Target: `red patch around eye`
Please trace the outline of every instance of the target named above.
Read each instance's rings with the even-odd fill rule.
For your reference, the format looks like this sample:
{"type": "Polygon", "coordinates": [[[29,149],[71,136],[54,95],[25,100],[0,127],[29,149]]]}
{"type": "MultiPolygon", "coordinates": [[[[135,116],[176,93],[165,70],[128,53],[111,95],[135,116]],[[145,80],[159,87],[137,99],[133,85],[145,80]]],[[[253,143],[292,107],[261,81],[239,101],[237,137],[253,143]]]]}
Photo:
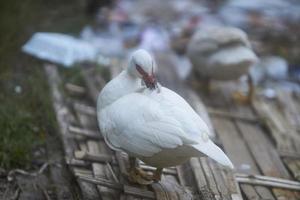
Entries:
{"type": "Polygon", "coordinates": [[[136,66],[137,71],[141,74],[145,83],[148,88],[153,89],[156,87],[156,81],[155,77],[153,73],[153,67],[152,70],[152,74],[150,75],[145,72],[142,68],[141,66],[137,65],[136,66]]]}
{"type": "Polygon", "coordinates": [[[142,67],[136,64],[136,68],[137,70],[143,77],[147,77],[148,75],[142,68],[142,67]]]}

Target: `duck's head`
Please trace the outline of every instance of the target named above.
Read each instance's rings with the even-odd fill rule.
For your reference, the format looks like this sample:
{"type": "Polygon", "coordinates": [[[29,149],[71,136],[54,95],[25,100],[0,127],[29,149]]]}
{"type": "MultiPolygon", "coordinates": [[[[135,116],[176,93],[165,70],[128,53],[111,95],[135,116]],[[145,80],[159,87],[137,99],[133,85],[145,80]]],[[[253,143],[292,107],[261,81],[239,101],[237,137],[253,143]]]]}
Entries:
{"type": "Polygon", "coordinates": [[[130,58],[129,63],[127,70],[129,74],[137,78],[141,78],[149,89],[153,89],[157,88],[157,82],[155,76],[156,69],[156,65],[154,60],[150,54],[145,50],[141,49],[140,49],[132,53],[130,58]]]}

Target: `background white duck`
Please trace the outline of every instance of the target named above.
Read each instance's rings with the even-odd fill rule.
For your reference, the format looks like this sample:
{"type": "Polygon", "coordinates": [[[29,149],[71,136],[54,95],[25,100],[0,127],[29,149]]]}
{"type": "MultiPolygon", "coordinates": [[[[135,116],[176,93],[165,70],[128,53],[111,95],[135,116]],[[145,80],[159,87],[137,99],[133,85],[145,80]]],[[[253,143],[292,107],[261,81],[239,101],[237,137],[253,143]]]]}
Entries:
{"type": "Polygon", "coordinates": [[[97,107],[98,120],[101,131],[106,142],[112,149],[119,151],[124,151],[129,154],[130,158],[129,180],[139,183],[146,183],[140,180],[160,180],[161,174],[163,168],[181,164],[191,157],[198,157],[206,155],[223,165],[233,168],[233,165],[229,159],[222,150],[211,141],[208,136],[209,130],[207,126],[203,121],[182,97],[170,90],[159,85],[156,81],[154,74],[156,70],[156,65],[150,54],[144,50],[137,50],[131,56],[128,67],[106,85],[102,90],[98,98],[97,107]],[[138,158],[147,164],[157,168],[156,172],[150,177],[135,165],[135,158],[138,158]]]}
{"type": "MultiPolygon", "coordinates": [[[[187,50],[187,54],[190,59],[195,70],[204,80],[206,80],[209,88],[209,81],[210,79],[227,81],[225,80],[236,80],[242,76],[248,74],[250,66],[258,60],[256,55],[252,50],[247,36],[245,32],[237,28],[231,27],[217,26],[219,27],[209,27],[197,30],[190,41],[187,50]]],[[[253,86],[250,80],[249,81],[249,98],[250,100],[253,93],[253,86]]],[[[249,75],[248,78],[251,79],[249,75]]]]}

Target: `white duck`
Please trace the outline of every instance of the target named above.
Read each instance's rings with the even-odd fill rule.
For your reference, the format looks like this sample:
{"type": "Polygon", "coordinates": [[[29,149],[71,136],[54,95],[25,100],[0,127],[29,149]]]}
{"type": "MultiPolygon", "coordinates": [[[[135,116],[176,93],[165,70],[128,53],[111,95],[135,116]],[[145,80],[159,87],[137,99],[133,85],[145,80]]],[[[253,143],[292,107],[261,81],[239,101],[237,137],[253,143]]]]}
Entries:
{"type": "Polygon", "coordinates": [[[181,164],[192,157],[208,156],[223,165],[233,168],[233,165],[229,159],[222,150],[211,141],[208,136],[209,130],[207,126],[204,122],[181,96],[157,83],[154,75],[156,68],[155,62],[148,52],[144,50],[137,50],[131,56],[128,67],[106,85],[102,90],[98,98],[97,107],[97,112],[100,129],[108,146],[117,151],[123,151],[129,154],[130,160],[129,179],[134,182],[141,183],[145,183],[139,180],[149,180],[149,175],[147,175],[135,165],[135,158],[138,158],[147,164],[157,168],[151,179],[156,181],[160,180],[162,169],[166,167],[175,166],[181,164]]]}
{"type": "MultiPolygon", "coordinates": [[[[190,41],[187,50],[187,54],[196,70],[203,79],[207,81],[207,86],[209,91],[209,83],[210,79],[227,81],[228,80],[235,80],[248,73],[249,67],[258,60],[254,52],[252,51],[251,46],[246,33],[238,28],[221,26],[219,27],[209,27],[197,30],[190,41]]],[[[253,88],[251,76],[248,76],[249,91],[248,96],[245,100],[249,102],[252,97],[254,88],[253,88]]]]}

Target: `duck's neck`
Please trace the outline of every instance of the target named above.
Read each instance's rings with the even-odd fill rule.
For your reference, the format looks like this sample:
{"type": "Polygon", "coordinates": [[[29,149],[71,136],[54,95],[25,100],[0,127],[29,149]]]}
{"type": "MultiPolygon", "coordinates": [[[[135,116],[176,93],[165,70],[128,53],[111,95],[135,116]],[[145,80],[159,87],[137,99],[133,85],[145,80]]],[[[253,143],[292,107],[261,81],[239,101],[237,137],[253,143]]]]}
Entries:
{"type": "Polygon", "coordinates": [[[141,84],[140,80],[136,78],[129,74],[127,70],[123,70],[120,74],[109,82],[102,90],[99,96],[98,101],[98,105],[100,109],[105,107],[111,104],[120,98],[126,95],[137,91],[142,87],[141,84]]]}

